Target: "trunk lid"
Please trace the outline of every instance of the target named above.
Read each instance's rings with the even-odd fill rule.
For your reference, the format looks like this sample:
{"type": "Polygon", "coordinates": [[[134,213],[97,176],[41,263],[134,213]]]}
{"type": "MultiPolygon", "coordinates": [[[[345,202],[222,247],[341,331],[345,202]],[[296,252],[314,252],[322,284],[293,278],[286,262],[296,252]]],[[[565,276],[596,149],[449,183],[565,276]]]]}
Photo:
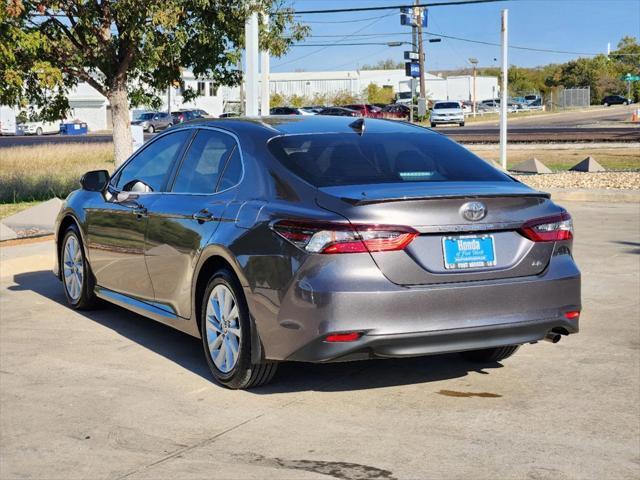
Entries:
{"type": "Polygon", "coordinates": [[[324,208],[344,216],[353,223],[409,226],[421,233],[404,251],[372,252],[372,257],[384,275],[392,282],[403,285],[415,285],[519,277],[539,274],[546,268],[553,251],[553,242],[532,242],[517,231],[525,221],[558,213],[563,210],[551,202],[548,194],[535,191],[519,182],[448,182],[424,184],[386,184],[326,187],[318,189],[317,203],[324,208]],[[465,265],[448,263],[446,258],[475,240],[482,242],[483,248],[492,251],[491,262],[465,265]],[[485,208],[486,215],[478,221],[469,220],[460,213],[468,202],[481,202],[485,208]]]}

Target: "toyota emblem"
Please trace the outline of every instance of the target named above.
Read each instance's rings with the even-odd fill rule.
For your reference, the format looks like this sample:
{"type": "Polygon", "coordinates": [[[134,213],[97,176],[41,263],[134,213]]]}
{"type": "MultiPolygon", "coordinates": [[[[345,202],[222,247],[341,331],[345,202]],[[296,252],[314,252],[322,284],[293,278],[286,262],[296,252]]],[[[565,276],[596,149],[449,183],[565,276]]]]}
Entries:
{"type": "Polygon", "coordinates": [[[486,216],[487,210],[485,206],[482,202],[474,201],[463,204],[460,210],[462,217],[469,221],[477,221],[481,220],[486,216]]]}

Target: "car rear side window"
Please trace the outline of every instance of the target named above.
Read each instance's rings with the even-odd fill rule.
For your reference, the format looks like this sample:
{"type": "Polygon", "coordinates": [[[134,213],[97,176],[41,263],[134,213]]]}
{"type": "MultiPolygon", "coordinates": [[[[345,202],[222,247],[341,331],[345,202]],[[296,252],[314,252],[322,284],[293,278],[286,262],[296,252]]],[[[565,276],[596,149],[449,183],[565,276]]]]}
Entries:
{"type": "Polygon", "coordinates": [[[441,135],[416,131],[416,133],[379,133],[371,134],[343,133],[296,135],[276,137],[269,142],[269,149],[286,168],[316,187],[388,183],[464,181],[512,181],[512,179],[467,150],[441,135]]]}
{"type": "Polygon", "coordinates": [[[238,184],[242,176],[243,169],[240,154],[239,148],[236,146],[228,160],[226,166],[218,184],[217,191],[221,191],[226,190],[238,184]]]}
{"type": "Polygon", "coordinates": [[[140,181],[147,185],[155,192],[161,191],[163,187],[173,162],[192,132],[187,130],[181,130],[163,136],[150,144],[146,147],[129,162],[125,165],[119,174],[116,185],[116,189],[121,190],[128,190],[131,185],[136,181],[140,181]]]}
{"type": "Polygon", "coordinates": [[[176,176],[172,189],[173,193],[210,194],[215,193],[220,173],[236,144],[235,139],[230,135],[216,131],[208,130],[200,130],[191,144],[176,176]]]}

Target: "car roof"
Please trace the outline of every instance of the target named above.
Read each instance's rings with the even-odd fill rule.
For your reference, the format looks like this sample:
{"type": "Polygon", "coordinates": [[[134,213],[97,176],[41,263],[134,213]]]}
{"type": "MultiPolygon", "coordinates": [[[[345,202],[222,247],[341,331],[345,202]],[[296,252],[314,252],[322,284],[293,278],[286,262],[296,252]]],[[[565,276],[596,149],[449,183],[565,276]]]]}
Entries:
{"type": "MultiPolygon", "coordinates": [[[[238,135],[244,135],[254,133],[271,134],[271,136],[322,133],[353,133],[354,129],[349,126],[357,119],[350,117],[316,115],[302,116],[280,115],[271,115],[259,117],[236,117],[213,119],[198,119],[185,122],[180,126],[206,126],[219,128],[227,130],[238,135]]],[[[425,133],[433,133],[428,129],[397,120],[375,119],[365,118],[365,136],[367,131],[374,133],[416,133],[418,129],[425,133]]]]}

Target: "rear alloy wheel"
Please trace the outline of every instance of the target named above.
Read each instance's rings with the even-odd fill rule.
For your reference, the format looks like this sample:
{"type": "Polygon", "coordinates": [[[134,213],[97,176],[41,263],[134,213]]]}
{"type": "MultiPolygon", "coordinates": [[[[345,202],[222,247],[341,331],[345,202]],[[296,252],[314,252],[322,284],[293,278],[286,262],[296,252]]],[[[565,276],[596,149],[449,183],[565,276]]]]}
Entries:
{"type": "Polygon", "coordinates": [[[508,345],[510,346],[505,346],[485,349],[460,352],[460,355],[467,360],[475,362],[498,362],[512,356],[518,349],[520,345],[508,345]]]}
{"type": "Polygon", "coordinates": [[[154,133],[155,131],[154,127],[152,126],[154,125],[150,125],[148,128],[148,132],[150,133],[154,133]]]}
{"type": "Polygon", "coordinates": [[[251,334],[248,309],[240,285],[232,274],[227,270],[220,270],[213,275],[208,284],[203,297],[201,317],[201,333],[205,354],[210,370],[217,381],[228,388],[243,389],[264,385],[272,379],[276,371],[277,364],[272,362],[255,364],[251,364],[251,334]]]}
{"type": "Polygon", "coordinates": [[[465,126],[465,122],[460,122],[459,125],[460,127],[464,127],[465,126]]]}
{"type": "Polygon", "coordinates": [[[90,269],[85,257],[79,233],[74,224],[67,229],[62,243],[60,259],[62,278],[66,297],[69,304],[76,309],[86,309],[94,306],[96,299],[93,290],[94,286],[90,269]]]}
{"type": "Polygon", "coordinates": [[[39,136],[40,136],[44,133],[43,132],[42,128],[38,127],[36,131],[36,135],[39,136]]]}
{"type": "Polygon", "coordinates": [[[431,122],[431,128],[435,128],[436,127],[436,123],[431,122]]]}
{"type": "Polygon", "coordinates": [[[607,106],[608,108],[609,104],[608,102],[604,102],[604,104],[603,104],[606,108],[607,106]]]}

